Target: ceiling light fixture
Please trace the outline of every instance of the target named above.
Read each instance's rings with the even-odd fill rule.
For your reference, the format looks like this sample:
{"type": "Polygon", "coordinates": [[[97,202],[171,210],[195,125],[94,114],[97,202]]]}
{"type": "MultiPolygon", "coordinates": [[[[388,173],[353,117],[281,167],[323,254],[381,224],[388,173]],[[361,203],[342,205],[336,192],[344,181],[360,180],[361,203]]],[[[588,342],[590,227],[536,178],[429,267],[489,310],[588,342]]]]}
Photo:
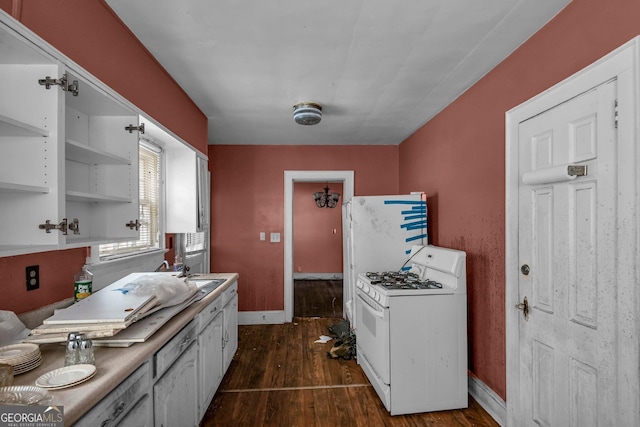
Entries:
{"type": "Polygon", "coordinates": [[[313,102],[301,102],[293,105],[293,116],[296,123],[303,125],[314,125],[320,122],[322,117],[322,107],[320,104],[313,102]]]}
{"type": "Polygon", "coordinates": [[[320,208],[324,207],[331,208],[335,208],[339,199],[340,195],[339,193],[335,193],[329,194],[329,189],[328,185],[324,188],[324,192],[314,192],[314,198],[316,205],[320,208]]]}

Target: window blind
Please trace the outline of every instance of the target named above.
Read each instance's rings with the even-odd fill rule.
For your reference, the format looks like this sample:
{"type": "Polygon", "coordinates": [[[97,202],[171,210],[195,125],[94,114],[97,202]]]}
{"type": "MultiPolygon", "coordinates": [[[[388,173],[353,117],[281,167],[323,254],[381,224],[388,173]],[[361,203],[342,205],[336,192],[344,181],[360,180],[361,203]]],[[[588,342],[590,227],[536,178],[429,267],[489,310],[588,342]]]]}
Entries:
{"type": "Polygon", "coordinates": [[[201,251],[205,249],[205,232],[197,232],[195,233],[186,233],[185,236],[186,237],[185,248],[186,253],[196,252],[197,251],[201,251]]]}

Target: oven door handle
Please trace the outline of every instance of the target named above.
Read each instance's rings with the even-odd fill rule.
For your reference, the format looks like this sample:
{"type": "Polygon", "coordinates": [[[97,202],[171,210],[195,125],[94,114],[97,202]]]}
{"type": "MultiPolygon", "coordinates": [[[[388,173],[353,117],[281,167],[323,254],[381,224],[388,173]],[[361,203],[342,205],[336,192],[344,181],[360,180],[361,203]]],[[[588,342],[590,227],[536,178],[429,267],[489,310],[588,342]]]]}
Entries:
{"type": "Polygon", "coordinates": [[[384,319],[384,308],[378,306],[378,307],[373,306],[368,300],[368,298],[364,295],[362,293],[358,292],[357,294],[360,299],[363,303],[363,307],[367,309],[374,316],[380,319],[384,319]]]}

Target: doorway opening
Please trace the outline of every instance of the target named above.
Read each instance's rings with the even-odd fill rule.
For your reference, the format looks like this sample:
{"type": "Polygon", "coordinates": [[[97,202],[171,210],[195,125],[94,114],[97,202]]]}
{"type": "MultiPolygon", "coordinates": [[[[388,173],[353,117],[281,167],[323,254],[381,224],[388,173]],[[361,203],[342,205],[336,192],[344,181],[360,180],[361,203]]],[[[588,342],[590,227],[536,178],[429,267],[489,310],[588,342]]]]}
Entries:
{"type": "Polygon", "coordinates": [[[343,279],[342,200],[342,183],[338,182],[329,183],[323,182],[294,182],[293,203],[293,214],[294,318],[306,317],[315,318],[342,318],[343,310],[342,293],[343,279]],[[337,203],[334,196],[325,200],[315,200],[318,193],[325,193],[330,194],[338,194],[337,203]]]}
{"type": "MultiPolygon", "coordinates": [[[[352,198],[354,193],[354,171],[285,171],[284,183],[285,191],[285,195],[284,199],[285,203],[284,210],[285,219],[284,248],[284,296],[285,322],[291,322],[294,314],[294,275],[293,252],[293,237],[294,229],[293,225],[294,207],[294,182],[311,182],[342,183],[342,192],[341,198],[342,204],[352,198]]],[[[342,236],[342,230],[338,231],[342,236]]]]}

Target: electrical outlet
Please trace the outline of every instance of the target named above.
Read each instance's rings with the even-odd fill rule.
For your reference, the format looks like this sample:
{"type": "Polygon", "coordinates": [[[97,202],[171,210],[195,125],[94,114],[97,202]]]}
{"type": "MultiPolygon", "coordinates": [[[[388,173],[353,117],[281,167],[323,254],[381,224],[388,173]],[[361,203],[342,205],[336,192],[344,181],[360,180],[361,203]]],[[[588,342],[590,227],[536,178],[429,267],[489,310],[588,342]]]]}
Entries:
{"type": "Polygon", "coordinates": [[[26,287],[27,291],[35,290],[39,288],[39,265],[29,266],[25,267],[26,273],[26,287]]]}

